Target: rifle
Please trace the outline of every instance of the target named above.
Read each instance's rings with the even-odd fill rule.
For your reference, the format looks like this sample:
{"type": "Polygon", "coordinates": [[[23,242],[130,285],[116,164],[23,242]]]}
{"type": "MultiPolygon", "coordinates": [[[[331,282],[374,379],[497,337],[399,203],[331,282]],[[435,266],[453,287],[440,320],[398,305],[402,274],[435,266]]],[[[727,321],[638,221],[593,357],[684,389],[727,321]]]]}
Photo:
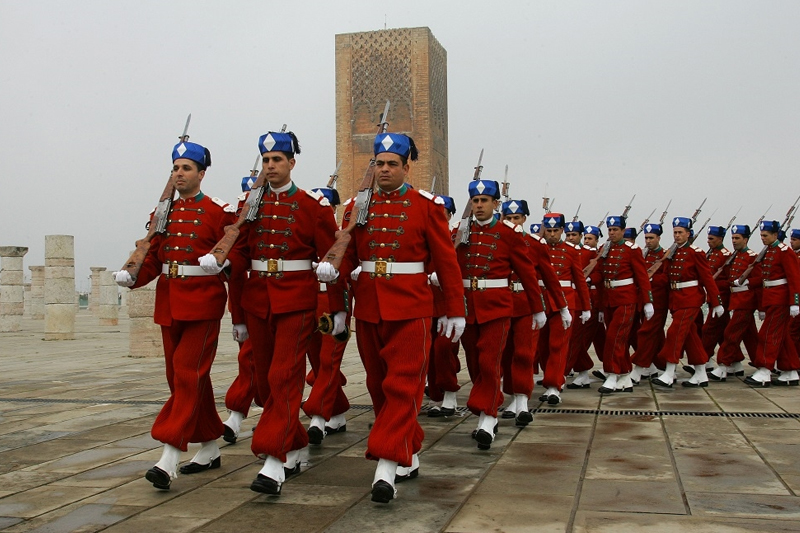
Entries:
{"type": "MultiPolygon", "coordinates": [[[[765,245],[756,257],[755,259],[747,268],[738,279],[739,284],[743,284],[752,271],[755,265],[756,264],[762,261],[771,245],[765,245]]],[[[800,202],[800,195],[798,197],[787,212],[782,225],[781,223],[781,229],[787,228],[794,218],[794,214],[797,209],[797,203],[800,202]]],[[[759,227],[761,222],[759,221],[759,227]]]]}
{"type": "MultiPolygon", "coordinates": [[[[609,252],[612,243],[609,238],[603,245],[598,254],[592,259],[590,261],[584,269],[583,274],[585,278],[591,274],[595,268],[600,258],[606,258],[609,252]]],[[[626,218],[635,197],[635,193],[623,213],[622,218],[626,218]]],[[[605,218],[598,224],[598,229],[605,222],[605,218]]]]}
{"type": "MultiPolygon", "coordinates": [[[[469,240],[469,226],[472,213],[472,207],[471,202],[468,201],[465,206],[461,219],[458,226],[454,243],[456,248],[462,244],[467,244],[469,240]]],[[[477,166],[475,168],[472,181],[476,181],[480,179],[480,175],[484,166],[481,165],[484,149],[481,149],[477,166]]]]}
{"type": "Polygon", "coordinates": [[[691,245],[695,242],[697,238],[702,232],[706,227],[716,212],[717,210],[716,208],[715,210],[712,214],[711,217],[707,218],[703,224],[698,231],[694,232],[694,233],[690,238],[688,241],[688,244],[691,245]]]}
{"type": "Polygon", "coordinates": [[[643,232],[645,227],[655,212],[657,210],[654,208],[652,212],[646,218],[642,223],[637,234],[637,235],[643,232]]]}
{"type": "Polygon", "coordinates": [[[429,192],[432,194],[435,194],[435,186],[437,177],[434,175],[432,178],[429,192]]]}
{"type": "Polygon", "coordinates": [[[626,206],[621,216],[622,218],[627,220],[628,215],[632,205],[633,201],[634,200],[636,195],[634,194],[630,201],[629,202],[626,206]]]}
{"type": "Polygon", "coordinates": [[[659,220],[659,224],[663,225],[665,219],[672,200],[670,200],[664,211],[662,213],[659,220]]]}
{"type": "MultiPolygon", "coordinates": [[[[351,214],[351,223],[344,228],[336,232],[336,241],[328,251],[322,261],[329,262],[338,270],[344,257],[345,252],[351,239],[351,233],[356,226],[362,226],[366,224],[370,203],[374,188],[375,176],[374,170],[376,159],[374,155],[370,160],[361,183],[351,214]]],[[[386,133],[388,126],[387,118],[391,102],[387,100],[384,110],[380,117],[377,126],[377,134],[386,133]]]]}
{"type": "MultiPolygon", "coordinates": [[[[238,218],[235,223],[224,228],[224,234],[221,240],[215,245],[210,253],[214,256],[219,266],[223,265],[231,249],[237,240],[240,233],[240,229],[245,223],[254,221],[258,215],[261,205],[263,195],[268,185],[265,184],[266,176],[262,170],[258,175],[258,178],[249,192],[238,218]]],[[[283,124],[281,132],[285,132],[287,125],[283,124]]],[[[257,171],[258,159],[253,171],[257,171]]]]}
{"type": "Polygon", "coordinates": [[[343,161],[344,160],[340,160],[337,165],[336,169],[332,175],[330,175],[329,180],[327,184],[327,188],[331,188],[332,189],[336,188],[336,184],[338,177],[338,173],[343,161]]]}
{"type": "Polygon", "coordinates": [[[505,171],[504,180],[502,184],[502,189],[501,194],[504,202],[509,201],[509,183],[507,179],[508,175],[508,165],[505,165],[505,171]]]}
{"type": "MultiPolygon", "coordinates": [[[[171,171],[166,185],[161,195],[152,217],[147,227],[148,232],[144,238],[137,240],[135,244],[136,248],[122,268],[122,270],[128,271],[132,279],[136,279],[146,256],[150,248],[152,239],[157,235],[166,233],[166,226],[169,214],[174,200],[175,190],[171,171]]],[[[189,140],[188,129],[191,118],[191,112],[187,118],[183,132],[179,138],[180,142],[185,142],[189,140]]]]}
{"type": "Polygon", "coordinates": [[[579,203],[579,205],[574,216],[573,217],[572,222],[574,222],[578,221],[580,209],[582,204],[579,203]]]}
{"type": "MultiPolygon", "coordinates": [[[[726,266],[730,265],[736,256],[739,250],[734,250],[722,266],[719,267],[712,277],[714,280],[718,277],[726,266]]],[[[730,220],[725,229],[726,234],[731,227],[741,209],[741,207],[736,213],[730,220]]],[[[707,255],[708,258],[710,252],[708,252],[707,255]]]]}
{"type": "Polygon", "coordinates": [[[600,220],[597,226],[598,228],[602,228],[602,227],[605,223],[608,216],[609,212],[607,212],[604,217],[600,220]]]}
{"type": "MultiPolygon", "coordinates": [[[[673,243],[662,258],[657,259],[647,272],[648,276],[651,277],[655,274],[662,265],[664,261],[672,258],[678,247],[677,243],[673,243]]],[[[692,226],[694,224],[708,198],[704,198],[699,207],[697,208],[692,216],[692,226]]]]}

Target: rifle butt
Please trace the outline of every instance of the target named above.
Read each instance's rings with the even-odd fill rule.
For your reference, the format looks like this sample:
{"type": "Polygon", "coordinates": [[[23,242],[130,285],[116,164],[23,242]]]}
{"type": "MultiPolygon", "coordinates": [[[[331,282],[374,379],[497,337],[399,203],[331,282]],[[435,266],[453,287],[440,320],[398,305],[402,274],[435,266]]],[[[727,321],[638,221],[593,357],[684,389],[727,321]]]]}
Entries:
{"type": "Polygon", "coordinates": [[[219,265],[223,265],[230,251],[234,245],[240,233],[239,227],[235,224],[233,225],[229,225],[224,228],[225,233],[221,240],[216,244],[211,252],[219,265]]]}
{"type": "Polygon", "coordinates": [[[144,238],[136,242],[136,248],[124,265],[121,270],[125,270],[128,271],[132,279],[136,279],[151,245],[150,239],[144,238]]]}
{"type": "MultiPolygon", "coordinates": [[[[335,242],[328,251],[323,259],[325,261],[330,263],[338,270],[339,270],[348,246],[352,238],[349,231],[346,231],[347,227],[345,230],[341,230],[337,232],[335,242]]],[[[348,226],[348,228],[352,228],[354,226],[348,226]]]]}

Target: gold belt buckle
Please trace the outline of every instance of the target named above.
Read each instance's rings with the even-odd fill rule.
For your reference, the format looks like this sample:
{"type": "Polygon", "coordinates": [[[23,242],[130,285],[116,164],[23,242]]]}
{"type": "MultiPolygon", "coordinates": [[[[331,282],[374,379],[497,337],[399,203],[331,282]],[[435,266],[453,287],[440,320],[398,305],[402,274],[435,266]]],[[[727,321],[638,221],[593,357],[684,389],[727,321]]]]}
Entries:
{"type": "Polygon", "coordinates": [[[609,289],[613,288],[611,284],[612,280],[604,280],[604,285],[606,289],[609,289]]]}
{"type": "Polygon", "coordinates": [[[677,282],[673,282],[675,281],[671,282],[670,283],[670,288],[673,290],[677,290],[677,282]]]}
{"type": "Polygon", "coordinates": [[[387,273],[387,261],[383,260],[377,260],[379,261],[375,261],[375,274],[378,275],[386,275],[387,273]]]}
{"type": "Polygon", "coordinates": [[[169,264],[168,277],[171,278],[178,278],[179,266],[177,262],[172,262],[169,264]]]}
{"type": "Polygon", "coordinates": [[[271,273],[275,273],[279,272],[278,264],[278,260],[276,259],[268,259],[267,262],[267,272],[271,273]]]}
{"type": "Polygon", "coordinates": [[[477,277],[473,277],[472,279],[471,277],[470,289],[474,291],[477,290],[478,290],[478,281],[479,281],[477,277]]]}

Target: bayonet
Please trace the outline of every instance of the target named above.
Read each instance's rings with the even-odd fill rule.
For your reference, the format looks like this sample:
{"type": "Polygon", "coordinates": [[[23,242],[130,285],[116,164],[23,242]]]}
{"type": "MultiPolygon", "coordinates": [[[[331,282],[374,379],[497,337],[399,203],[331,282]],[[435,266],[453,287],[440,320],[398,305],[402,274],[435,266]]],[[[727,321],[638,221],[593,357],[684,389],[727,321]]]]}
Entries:
{"type": "Polygon", "coordinates": [[[259,167],[262,161],[262,157],[260,154],[256,159],[253,167],[251,171],[251,177],[256,176],[257,176],[259,171],[259,167]]]}
{"type": "Polygon", "coordinates": [[[603,224],[604,225],[609,214],[608,210],[607,212],[601,219],[597,226],[598,228],[602,228],[603,224]]]}
{"type": "Polygon", "coordinates": [[[631,199],[626,206],[621,216],[622,216],[623,219],[627,219],[630,210],[632,206],[632,204],[635,198],[636,194],[634,194],[631,199]]]}
{"type": "Polygon", "coordinates": [[[502,184],[502,189],[501,194],[505,202],[509,200],[509,193],[508,170],[508,165],[505,165],[505,169],[504,180],[502,184]]]}
{"type": "Polygon", "coordinates": [[[179,138],[181,142],[185,142],[189,140],[188,130],[191,119],[191,112],[187,117],[184,129],[182,134],[179,138]]]}
{"type": "Polygon", "coordinates": [[[430,187],[430,192],[431,194],[435,194],[435,186],[437,177],[434,175],[432,178],[432,179],[430,187]]]}
{"type": "Polygon", "coordinates": [[[739,210],[737,210],[737,211],[729,221],[725,229],[726,232],[730,229],[738,215],[741,210],[742,207],[740,206],[739,210]]]}
{"type": "MultiPolygon", "coordinates": [[[[472,213],[472,204],[468,200],[463,212],[458,226],[454,243],[456,247],[469,242],[469,226],[472,213]]],[[[479,180],[483,168],[482,163],[482,159],[484,154],[484,150],[482,147],[479,157],[478,163],[475,168],[472,181],[476,181],[479,180]]]]}
{"type": "Polygon", "coordinates": [[[574,222],[578,221],[579,217],[579,213],[581,208],[582,203],[579,203],[579,205],[574,216],[573,217],[572,221],[574,222]]]}
{"type": "Polygon", "coordinates": [[[343,161],[344,160],[339,160],[334,172],[331,176],[330,174],[329,180],[327,186],[329,188],[336,188],[336,184],[338,177],[338,173],[342,165],[343,161]]]}
{"type": "Polygon", "coordinates": [[[660,218],[659,223],[663,225],[665,219],[668,212],[668,210],[671,204],[672,199],[671,199],[665,209],[662,213],[660,218]]]}
{"type": "Polygon", "coordinates": [[[654,208],[652,212],[646,218],[641,225],[639,231],[637,234],[638,237],[638,233],[642,233],[645,227],[648,223],[650,219],[653,215],[655,213],[656,209],[654,208]]]}
{"type": "Polygon", "coordinates": [[[694,213],[691,218],[693,226],[695,224],[700,213],[703,207],[707,200],[707,196],[701,203],[694,213]]]}

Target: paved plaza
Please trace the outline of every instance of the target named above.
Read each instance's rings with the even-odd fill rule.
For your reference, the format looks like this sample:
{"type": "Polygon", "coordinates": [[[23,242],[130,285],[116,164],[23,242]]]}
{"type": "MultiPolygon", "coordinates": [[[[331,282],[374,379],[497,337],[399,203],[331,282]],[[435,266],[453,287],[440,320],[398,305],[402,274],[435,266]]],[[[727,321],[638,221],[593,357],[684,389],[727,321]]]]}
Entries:
{"type": "MultiPolygon", "coordinates": [[[[198,474],[178,476],[169,491],[157,491],[142,476],[160,457],[162,445],[149,437],[150,426],[168,394],[162,360],[128,357],[128,319],[121,317],[119,326],[103,326],[85,309],[78,313],[75,341],[43,341],[43,321],[23,318],[21,332],[0,333],[0,528],[4,532],[306,532],[607,532],[650,531],[735,532],[800,531],[800,387],[753,390],[736,378],[701,389],[655,390],[645,382],[631,393],[600,397],[596,389],[563,392],[564,403],[554,409],[534,401],[534,422],[524,430],[514,427],[513,420],[501,420],[498,436],[490,451],[479,451],[470,436],[477,419],[464,411],[448,418],[419,417],[426,433],[419,478],[398,485],[398,498],[386,506],[369,501],[374,462],[363,459],[373,415],[354,341],[349,345],[343,365],[351,404],[346,433],[328,436],[321,446],[309,447],[301,474],[285,483],[281,497],[261,495],[248,489],[261,464],[250,452],[250,434],[260,410],[252,410],[237,444],[222,446],[222,468],[198,474]]],[[[224,393],[236,374],[236,344],[224,333],[212,374],[218,408],[224,420],[224,393]]],[[[464,406],[470,385],[463,369],[459,403],[464,406]]],[[[187,462],[198,448],[193,445],[181,458],[187,462]]]]}

